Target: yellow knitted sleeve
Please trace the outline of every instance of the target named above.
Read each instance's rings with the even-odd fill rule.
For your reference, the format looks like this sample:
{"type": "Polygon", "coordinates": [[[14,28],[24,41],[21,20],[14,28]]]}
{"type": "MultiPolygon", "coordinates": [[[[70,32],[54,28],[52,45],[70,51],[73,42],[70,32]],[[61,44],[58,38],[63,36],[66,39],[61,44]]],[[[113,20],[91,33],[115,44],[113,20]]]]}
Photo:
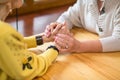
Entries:
{"type": "MultiPolygon", "coordinates": [[[[51,48],[50,48],[43,53],[44,54],[37,55],[33,53],[28,51],[26,47],[26,44],[24,42],[24,38],[15,30],[8,24],[1,22],[0,23],[0,73],[6,74],[4,75],[4,79],[6,76],[6,80],[8,76],[12,78],[12,79],[19,80],[31,80],[37,76],[42,76],[47,70],[50,65],[56,58],[58,54],[58,53],[55,49],[51,48]]],[[[3,80],[3,77],[0,76],[0,79],[3,80]]],[[[32,41],[31,39],[30,43],[32,41]]],[[[34,43],[34,38],[33,41],[34,43]]]]}
{"type": "Polygon", "coordinates": [[[32,48],[37,46],[37,45],[36,41],[35,36],[30,36],[28,37],[24,37],[24,41],[26,44],[27,48],[32,48]]]}

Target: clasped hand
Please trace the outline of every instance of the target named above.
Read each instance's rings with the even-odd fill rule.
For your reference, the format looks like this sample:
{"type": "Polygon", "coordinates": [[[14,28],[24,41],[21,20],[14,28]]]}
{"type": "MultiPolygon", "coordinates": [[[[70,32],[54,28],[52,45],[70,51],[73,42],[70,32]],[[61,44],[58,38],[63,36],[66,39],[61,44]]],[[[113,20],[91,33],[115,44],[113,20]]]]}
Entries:
{"type": "Polygon", "coordinates": [[[61,23],[56,22],[52,23],[46,27],[45,31],[45,35],[48,39],[49,38],[54,41],[55,45],[59,50],[61,53],[64,52],[75,52],[78,42],[73,36],[70,32],[70,31],[67,27],[66,23],[64,21],[63,25],[62,23],[61,23]]]}

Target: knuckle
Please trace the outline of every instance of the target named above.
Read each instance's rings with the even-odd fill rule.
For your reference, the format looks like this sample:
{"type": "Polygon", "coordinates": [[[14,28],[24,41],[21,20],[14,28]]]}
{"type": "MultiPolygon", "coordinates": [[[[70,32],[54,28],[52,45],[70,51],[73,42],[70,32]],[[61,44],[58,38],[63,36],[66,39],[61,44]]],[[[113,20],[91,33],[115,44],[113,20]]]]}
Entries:
{"type": "Polygon", "coordinates": [[[49,24],[51,25],[56,24],[53,22],[51,23],[49,24]]]}

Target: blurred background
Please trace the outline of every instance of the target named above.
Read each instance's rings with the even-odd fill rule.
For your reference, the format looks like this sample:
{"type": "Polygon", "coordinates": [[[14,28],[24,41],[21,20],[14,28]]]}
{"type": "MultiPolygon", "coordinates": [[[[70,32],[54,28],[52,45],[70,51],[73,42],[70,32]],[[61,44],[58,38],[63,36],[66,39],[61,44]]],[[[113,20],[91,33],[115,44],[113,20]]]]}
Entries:
{"type": "MultiPolygon", "coordinates": [[[[65,11],[69,8],[68,7],[73,5],[76,1],[77,0],[24,0],[23,3],[22,7],[15,9],[12,10],[7,17],[1,18],[2,19],[6,22],[10,23],[16,30],[17,27],[15,26],[18,26],[18,32],[19,32],[24,36],[28,36],[36,34],[38,34],[44,31],[45,27],[51,23],[51,22],[55,22],[58,17],[65,11]],[[15,22],[17,21],[18,23],[15,22]]],[[[11,11],[9,10],[4,10],[6,9],[5,7],[3,11],[3,6],[7,5],[6,4],[6,3],[2,4],[2,3],[2,0],[1,0],[0,1],[0,12],[2,17],[7,15],[4,14],[8,12],[4,12],[7,11],[11,11]],[[1,8],[1,3],[2,5],[2,6],[1,8]]],[[[6,0],[3,0],[4,2],[6,0]]]]}

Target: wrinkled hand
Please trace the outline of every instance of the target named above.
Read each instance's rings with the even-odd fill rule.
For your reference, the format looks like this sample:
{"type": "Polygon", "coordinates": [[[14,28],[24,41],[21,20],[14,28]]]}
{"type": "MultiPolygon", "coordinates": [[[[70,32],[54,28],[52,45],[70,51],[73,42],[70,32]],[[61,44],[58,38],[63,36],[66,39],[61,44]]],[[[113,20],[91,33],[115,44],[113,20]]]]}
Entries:
{"type": "Polygon", "coordinates": [[[49,26],[48,24],[45,30],[45,35],[48,37],[52,35],[56,35],[60,29],[61,29],[64,24],[58,23],[59,22],[55,22],[51,23],[49,26]]]}
{"type": "Polygon", "coordinates": [[[76,52],[76,49],[77,51],[79,41],[74,38],[73,35],[63,34],[57,34],[56,38],[55,39],[55,44],[57,48],[58,48],[61,53],[64,52],[76,52]]]}
{"type": "Polygon", "coordinates": [[[56,35],[56,34],[60,33],[61,34],[70,34],[70,32],[68,28],[67,27],[65,21],[62,25],[62,23],[61,23],[56,22],[52,23],[46,27],[45,32],[45,36],[51,40],[53,41],[56,35]]]}

